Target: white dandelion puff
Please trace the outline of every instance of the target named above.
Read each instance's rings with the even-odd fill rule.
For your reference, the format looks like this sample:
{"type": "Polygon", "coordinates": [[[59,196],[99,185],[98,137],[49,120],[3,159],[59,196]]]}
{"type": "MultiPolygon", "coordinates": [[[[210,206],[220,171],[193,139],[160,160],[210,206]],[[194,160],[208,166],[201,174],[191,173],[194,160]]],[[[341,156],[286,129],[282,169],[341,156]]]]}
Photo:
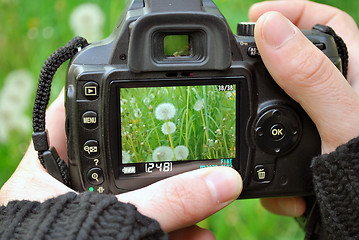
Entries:
{"type": "Polygon", "coordinates": [[[136,98],[134,97],[133,96],[130,100],[131,105],[132,104],[135,104],[136,102],[136,98]]]}
{"type": "Polygon", "coordinates": [[[174,156],[174,154],[171,148],[172,147],[166,146],[161,146],[157,148],[153,151],[152,157],[155,162],[161,161],[169,161],[173,160],[174,156]]]}
{"type": "Polygon", "coordinates": [[[194,110],[197,111],[201,111],[203,108],[204,110],[205,104],[203,99],[198,99],[195,103],[193,107],[194,110]]]}
{"type": "Polygon", "coordinates": [[[149,105],[151,101],[152,100],[148,97],[145,97],[143,100],[143,101],[145,105],[149,105]]]}
{"type": "Polygon", "coordinates": [[[0,105],[2,105],[12,109],[14,111],[22,112],[26,110],[29,105],[32,96],[34,83],[34,79],[32,75],[29,71],[22,69],[11,72],[5,79],[5,84],[1,92],[0,101],[0,105]]]}
{"type": "Polygon", "coordinates": [[[127,102],[127,99],[121,99],[120,103],[121,101],[121,105],[123,105],[127,104],[128,100],[127,102]]]}
{"type": "Polygon", "coordinates": [[[32,40],[36,39],[39,34],[39,32],[38,28],[34,27],[33,27],[29,29],[27,34],[29,39],[32,40]]]}
{"type": "Polygon", "coordinates": [[[130,163],[131,161],[131,157],[129,153],[125,151],[122,151],[122,162],[123,164],[130,163]]]}
{"type": "Polygon", "coordinates": [[[16,70],[8,75],[5,81],[5,84],[3,88],[0,93],[0,123],[1,127],[0,142],[6,142],[10,132],[13,130],[25,132],[29,131],[31,128],[31,122],[30,118],[26,116],[25,112],[29,106],[30,100],[32,93],[34,80],[31,74],[26,70],[16,70]]]}
{"type": "Polygon", "coordinates": [[[173,134],[176,130],[176,125],[172,122],[171,121],[164,123],[162,126],[161,131],[166,135],[173,134]]]}
{"type": "Polygon", "coordinates": [[[85,38],[90,42],[96,41],[102,39],[102,28],[105,20],[105,16],[102,10],[98,5],[91,3],[87,3],[79,6],[72,11],[70,18],[70,25],[75,35],[81,36],[85,38]]]}
{"type": "Polygon", "coordinates": [[[52,38],[55,32],[54,28],[50,26],[46,27],[45,27],[42,32],[42,35],[44,39],[48,39],[52,38]]]}
{"type": "Polygon", "coordinates": [[[159,104],[155,110],[155,115],[158,120],[164,120],[164,121],[172,119],[175,115],[176,113],[176,109],[173,104],[169,103],[161,103],[160,106],[159,104]]]}
{"type": "Polygon", "coordinates": [[[142,115],[142,113],[140,109],[139,108],[135,108],[137,109],[134,109],[134,114],[135,118],[140,118],[142,115]]]}
{"type": "Polygon", "coordinates": [[[189,150],[186,146],[182,145],[177,146],[174,150],[174,152],[176,159],[177,160],[186,160],[189,155],[189,150]]]}

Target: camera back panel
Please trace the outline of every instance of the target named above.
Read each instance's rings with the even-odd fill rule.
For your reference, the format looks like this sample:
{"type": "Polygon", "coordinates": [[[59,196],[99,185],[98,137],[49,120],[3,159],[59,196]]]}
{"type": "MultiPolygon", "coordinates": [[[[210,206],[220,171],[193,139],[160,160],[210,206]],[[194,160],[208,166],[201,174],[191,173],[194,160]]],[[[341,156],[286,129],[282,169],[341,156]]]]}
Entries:
{"type": "MultiPolygon", "coordinates": [[[[66,89],[66,123],[69,161],[73,188],[80,191],[86,190],[116,194],[137,189],[173,175],[196,169],[217,166],[232,167],[240,173],[244,181],[244,188],[241,198],[309,195],[313,193],[310,169],[310,160],[321,152],[319,135],[313,123],[300,106],[289,97],[273,80],[262,62],[253,37],[253,24],[240,24],[238,35],[233,35],[223,16],[211,1],[171,1],[178,7],[169,8],[160,1],[151,1],[151,8],[148,1],[134,1],[110,37],[100,42],[92,44],[79,53],[73,60],[69,68],[66,89]],[[195,4],[189,9],[186,4],[195,4]]],[[[305,31],[306,36],[315,44],[340,68],[340,61],[333,38],[317,31],[305,31]]]]}

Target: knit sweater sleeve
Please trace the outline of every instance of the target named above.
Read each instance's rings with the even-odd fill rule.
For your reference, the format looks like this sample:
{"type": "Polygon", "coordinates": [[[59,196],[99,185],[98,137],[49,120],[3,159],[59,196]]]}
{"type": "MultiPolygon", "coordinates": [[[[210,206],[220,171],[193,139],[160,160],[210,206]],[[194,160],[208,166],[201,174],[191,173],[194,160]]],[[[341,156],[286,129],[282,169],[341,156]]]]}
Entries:
{"type": "Polygon", "coordinates": [[[359,239],[359,152],[359,138],[355,138],[346,144],[341,146],[334,152],[320,156],[314,159],[312,164],[313,178],[314,186],[320,209],[323,226],[325,234],[325,239],[359,239]]]}
{"type": "Polygon", "coordinates": [[[54,198],[48,200],[43,203],[27,201],[12,201],[6,206],[0,206],[0,239],[43,239],[47,240],[66,239],[70,240],[75,239],[81,240],[98,239],[112,240],[113,239],[130,239],[134,240],[139,239],[167,239],[167,235],[162,231],[158,222],[139,213],[133,205],[119,202],[115,196],[97,194],[88,192],[80,194],[70,193],[54,198]]]}

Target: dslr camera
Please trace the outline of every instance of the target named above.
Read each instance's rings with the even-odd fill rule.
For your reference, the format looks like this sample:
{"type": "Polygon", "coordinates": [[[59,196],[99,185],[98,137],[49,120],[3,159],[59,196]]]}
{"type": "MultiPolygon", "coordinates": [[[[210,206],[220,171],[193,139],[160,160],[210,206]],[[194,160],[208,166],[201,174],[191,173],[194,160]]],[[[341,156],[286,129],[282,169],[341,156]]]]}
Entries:
{"type": "MultiPolygon", "coordinates": [[[[72,186],[75,190],[117,194],[143,187],[165,178],[191,170],[216,166],[232,167],[240,173],[244,181],[244,188],[240,198],[247,198],[309,195],[313,193],[310,166],[311,159],[321,152],[320,139],[316,127],[301,107],[288,96],[274,81],[264,66],[254,40],[254,23],[238,23],[237,34],[233,34],[227,22],[214,3],[210,0],[132,0],[112,33],[107,39],[90,44],[76,55],[69,65],[66,87],[66,123],[69,163],[72,186]]],[[[340,69],[341,62],[333,37],[318,30],[303,30],[304,34],[340,69]]]]}

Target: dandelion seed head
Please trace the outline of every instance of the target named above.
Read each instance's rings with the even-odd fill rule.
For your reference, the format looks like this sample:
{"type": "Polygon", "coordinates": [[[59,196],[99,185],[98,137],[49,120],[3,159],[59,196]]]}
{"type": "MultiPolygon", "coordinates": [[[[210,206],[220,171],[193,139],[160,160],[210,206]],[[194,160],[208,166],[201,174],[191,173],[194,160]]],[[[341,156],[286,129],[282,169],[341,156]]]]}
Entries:
{"type": "Polygon", "coordinates": [[[144,104],[148,105],[151,101],[152,100],[148,97],[145,97],[143,100],[144,104]]]}
{"type": "Polygon", "coordinates": [[[17,70],[12,72],[7,76],[5,80],[5,84],[2,89],[0,93],[0,125],[1,127],[0,142],[6,142],[9,136],[10,132],[14,130],[24,132],[30,131],[31,127],[31,122],[30,118],[26,116],[25,112],[29,106],[30,100],[32,93],[34,80],[31,74],[26,70],[17,70]]]}
{"type": "Polygon", "coordinates": [[[45,39],[49,39],[53,37],[55,31],[53,27],[49,26],[47,26],[47,27],[43,29],[42,34],[43,38],[45,39]]]}
{"type": "Polygon", "coordinates": [[[171,148],[167,146],[161,146],[157,148],[153,151],[152,157],[155,162],[161,161],[169,161],[173,160],[174,156],[174,154],[171,148]]]}
{"type": "Polygon", "coordinates": [[[189,155],[189,150],[186,146],[182,145],[177,146],[174,150],[174,152],[176,159],[177,160],[186,160],[189,155]]]}
{"type": "Polygon", "coordinates": [[[29,105],[32,94],[33,93],[34,79],[31,73],[24,69],[19,69],[21,70],[16,70],[12,72],[7,76],[5,80],[5,84],[0,94],[0,104],[12,109],[13,111],[22,112],[26,110],[29,105]]]}
{"type": "Polygon", "coordinates": [[[121,105],[123,105],[127,104],[128,100],[127,102],[127,99],[121,99],[121,105]]]}
{"type": "Polygon", "coordinates": [[[202,111],[200,110],[204,109],[205,105],[205,103],[203,99],[198,99],[195,103],[193,107],[194,110],[197,111],[202,111]]]}
{"type": "Polygon", "coordinates": [[[164,123],[162,126],[161,131],[166,135],[173,134],[176,130],[176,125],[172,122],[171,121],[164,123]]]}
{"type": "Polygon", "coordinates": [[[83,36],[90,42],[96,41],[102,39],[102,27],[105,20],[105,16],[102,10],[98,5],[91,3],[87,3],[79,6],[72,11],[70,18],[70,25],[75,35],[83,36]]]}
{"type": "Polygon", "coordinates": [[[130,100],[131,105],[132,104],[135,104],[136,102],[136,98],[132,97],[130,100]]]}
{"type": "Polygon", "coordinates": [[[142,113],[140,109],[139,108],[135,108],[137,109],[134,109],[134,115],[137,119],[138,118],[142,117],[142,113]]]}
{"type": "Polygon", "coordinates": [[[122,151],[122,162],[123,164],[130,163],[131,161],[131,157],[129,153],[125,151],[122,151]]]}
{"type": "Polygon", "coordinates": [[[209,147],[213,147],[214,145],[214,140],[212,139],[208,139],[208,145],[209,147]]]}
{"type": "Polygon", "coordinates": [[[169,103],[160,103],[155,110],[155,115],[158,120],[162,120],[164,121],[172,119],[175,115],[176,113],[176,109],[173,104],[169,103]]]}

